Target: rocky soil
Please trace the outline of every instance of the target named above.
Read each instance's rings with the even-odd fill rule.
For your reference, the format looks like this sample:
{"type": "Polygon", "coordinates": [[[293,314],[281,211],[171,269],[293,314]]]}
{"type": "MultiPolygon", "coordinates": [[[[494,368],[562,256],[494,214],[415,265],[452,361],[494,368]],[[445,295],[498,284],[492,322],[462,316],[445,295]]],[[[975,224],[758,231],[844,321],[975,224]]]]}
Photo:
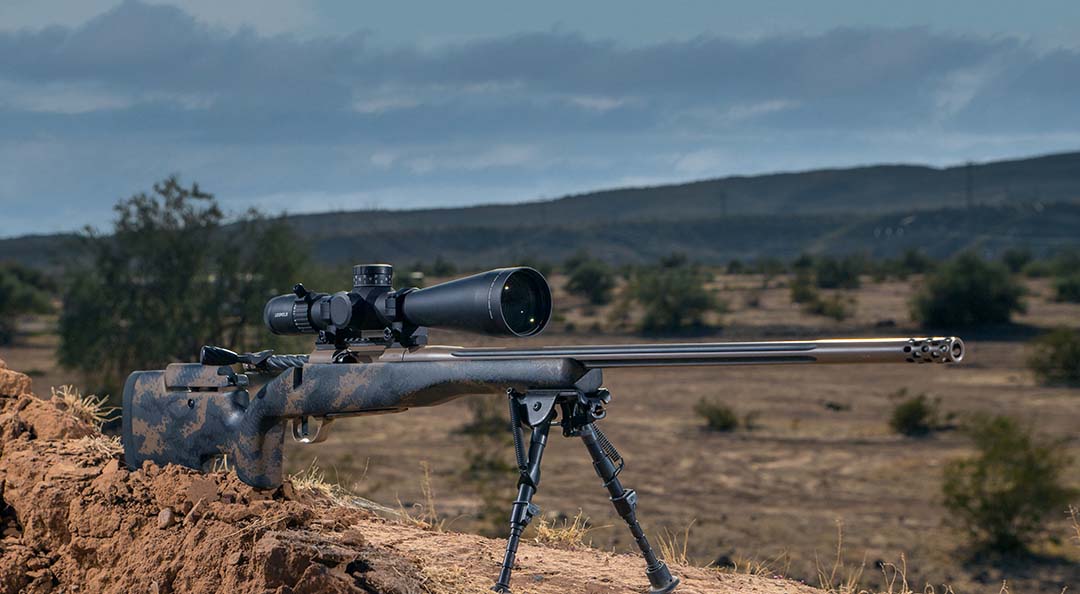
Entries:
{"type": "MultiPolygon", "coordinates": [[[[0,360],[0,594],[60,592],[127,593],[211,592],[288,594],[353,592],[390,594],[486,592],[497,572],[504,541],[442,531],[378,516],[358,504],[314,490],[296,488],[290,481],[274,492],[253,490],[225,471],[205,475],[174,466],[159,467],[149,464],[132,472],[123,465],[119,441],[102,434],[59,399],[41,399],[31,394],[29,377],[9,369],[0,360]]],[[[647,592],[640,558],[583,548],[572,550],[526,544],[520,549],[514,592],[553,593],[575,592],[602,593],[647,592]]],[[[818,593],[812,588],[785,580],[674,566],[684,583],[679,593],[818,593]]]]}

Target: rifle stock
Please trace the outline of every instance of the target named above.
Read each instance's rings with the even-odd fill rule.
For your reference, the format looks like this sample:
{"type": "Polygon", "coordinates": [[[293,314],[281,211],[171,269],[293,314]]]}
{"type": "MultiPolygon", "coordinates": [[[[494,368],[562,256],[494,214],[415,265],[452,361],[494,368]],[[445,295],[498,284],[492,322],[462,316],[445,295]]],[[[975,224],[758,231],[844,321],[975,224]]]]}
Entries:
{"type": "Polygon", "coordinates": [[[253,394],[248,392],[247,377],[226,366],[175,364],[162,371],[136,371],[127,380],[123,396],[123,438],[128,466],[138,468],[147,460],[202,469],[211,459],[225,455],[243,481],[264,489],[280,485],[285,420],[313,417],[322,419],[402,411],[415,407],[435,406],[469,394],[501,394],[507,390],[570,389],[592,392],[600,388],[600,369],[608,367],[838,363],[956,362],[963,358],[963,343],[957,338],[922,338],[592,346],[563,346],[522,349],[435,347],[389,349],[368,364],[302,363],[301,359],[253,394]]]}

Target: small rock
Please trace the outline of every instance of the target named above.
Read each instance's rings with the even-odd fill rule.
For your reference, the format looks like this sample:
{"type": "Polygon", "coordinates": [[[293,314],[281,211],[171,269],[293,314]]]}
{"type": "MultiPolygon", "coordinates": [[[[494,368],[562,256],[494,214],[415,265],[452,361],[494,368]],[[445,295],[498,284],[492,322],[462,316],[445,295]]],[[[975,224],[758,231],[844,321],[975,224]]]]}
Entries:
{"type": "Polygon", "coordinates": [[[243,561],[243,555],[242,551],[236,551],[227,558],[226,562],[230,565],[240,565],[243,561]]]}
{"type": "Polygon", "coordinates": [[[291,481],[287,480],[280,486],[282,497],[287,500],[297,500],[297,495],[291,481]]]}
{"type": "Polygon", "coordinates": [[[183,521],[183,526],[188,527],[195,525],[203,514],[206,508],[206,500],[202,498],[198,500],[186,514],[183,521]]]}
{"type": "Polygon", "coordinates": [[[159,589],[158,583],[156,581],[152,581],[149,587],[149,594],[159,594],[160,590],[159,589]]]}
{"type": "Polygon", "coordinates": [[[174,511],[170,508],[166,507],[159,512],[157,521],[159,529],[167,529],[175,523],[176,519],[174,511]]]}
{"type": "Polygon", "coordinates": [[[104,476],[115,474],[120,468],[118,459],[111,459],[102,469],[101,474],[104,476]]]}
{"type": "Polygon", "coordinates": [[[188,501],[197,502],[202,498],[207,502],[212,502],[218,500],[218,487],[216,482],[210,479],[204,478],[194,478],[188,485],[186,494],[188,501]]]}
{"type": "Polygon", "coordinates": [[[6,362],[2,359],[0,359],[0,369],[6,369],[7,367],[6,362]]]}
{"type": "Polygon", "coordinates": [[[21,395],[30,393],[31,389],[31,380],[27,375],[11,370],[0,368],[0,396],[13,397],[17,397],[21,395]]]}

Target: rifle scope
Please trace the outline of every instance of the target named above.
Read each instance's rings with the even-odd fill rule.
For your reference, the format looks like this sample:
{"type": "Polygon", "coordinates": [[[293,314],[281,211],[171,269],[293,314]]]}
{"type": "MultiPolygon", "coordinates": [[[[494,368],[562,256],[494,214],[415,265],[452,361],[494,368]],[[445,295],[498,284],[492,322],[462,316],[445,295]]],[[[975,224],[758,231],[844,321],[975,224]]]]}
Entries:
{"type": "Polygon", "coordinates": [[[264,310],[264,322],[274,334],[324,334],[340,339],[362,338],[365,332],[430,327],[449,328],[497,336],[532,336],[542,331],[550,318],[552,302],[550,289],[543,275],[531,268],[523,267],[496,269],[425,288],[392,289],[393,267],[387,264],[354,265],[352,290],[330,294],[311,292],[298,283],[294,288],[294,293],[277,296],[268,301],[264,310]]]}

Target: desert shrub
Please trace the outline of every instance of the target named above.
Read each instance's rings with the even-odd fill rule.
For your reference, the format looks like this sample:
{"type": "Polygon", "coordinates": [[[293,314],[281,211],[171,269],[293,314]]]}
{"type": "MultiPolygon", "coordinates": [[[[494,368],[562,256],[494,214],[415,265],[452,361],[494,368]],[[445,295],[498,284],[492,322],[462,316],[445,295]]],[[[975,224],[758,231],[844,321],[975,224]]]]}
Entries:
{"type": "Polygon", "coordinates": [[[797,273],[802,272],[811,273],[815,264],[815,260],[812,255],[805,253],[801,253],[798,257],[793,260],[791,264],[791,269],[797,273]]]}
{"type": "Polygon", "coordinates": [[[1080,272],[1072,272],[1072,273],[1061,276],[1054,280],[1055,297],[1056,301],[1080,303],[1080,272]]]}
{"type": "Polygon", "coordinates": [[[1025,310],[1022,300],[1024,289],[1009,273],[1001,263],[988,262],[971,253],[965,253],[953,259],[928,277],[925,285],[912,301],[912,313],[924,326],[935,327],[968,327],[1009,322],[1013,312],[1021,312],[1025,310]]]}
{"type": "Polygon", "coordinates": [[[940,399],[931,399],[924,394],[915,396],[904,399],[894,407],[890,417],[889,424],[893,431],[908,436],[921,436],[926,435],[940,427],[940,399]]]}
{"type": "Polygon", "coordinates": [[[834,294],[829,296],[823,297],[819,295],[815,296],[812,300],[804,304],[803,308],[805,312],[830,318],[838,321],[842,321],[851,317],[854,313],[854,300],[849,297],[834,294]]]}
{"type": "Polygon", "coordinates": [[[790,286],[791,302],[800,304],[809,303],[818,299],[818,293],[808,272],[798,272],[794,278],[790,286]]]}
{"type": "Polygon", "coordinates": [[[695,404],[694,411],[700,417],[705,420],[706,428],[712,431],[725,432],[735,430],[739,424],[738,416],[730,406],[712,399],[703,398],[695,404]]]}
{"type": "Polygon", "coordinates": [[[612,291],[615,286],[615,276],[610,267],[600,260],[588,259],[577,263],[570,270],[570,276],[566,286],[570,293],[584,297],[593,305],[602,305],[610,302],[612,291]]]}
{"type": "Polygon", "coordinates": [[[431,267],[431,275],[438,277],[444,277],[451,276],[457,273],[457,266],[451,261],[444,259],[441,255],[436,257],[435,261],[431,267]]]}
{"type": "Polygon", "coordinates": [[[197,184],[184,188],[176,177],[171,177],[154,186],[151,194],[139,194],[114,206],[117,217],[111,235],[105,237],[89,230],[78,239],[79,259],[71,259],[59,328],[61,363],[84,373],[90,385],[117,396],[122,379],[133,369],[155,369],[173,361],[190,361],[197,357],[202,344],[226,345],[236,350],[280,345],[263,326],[262,315],[267,298],[288,291],[297,280],[307,251],[283,221],[265,219],[252,211],[223,231],[224,215],[213,196],[202,191],[197,184]]]}
{"type": "Polygon", "coordinates": [[[975,418],[967,429],[978,452],[974,457],[950,462],[946,465],[943,486],[944,503],[957,527],[968,533],[976,546],[1004,552],[1022,549],[1031,543],[1047,515],[1061,513],[1076,493],[1061,482],[1070,462],[1062,442],[1037,437],[1032,431],[1007,416],[975,418]]]}
{"type": "Polygon", "coordinates": [[[935,261],[928,256],[921,250],[913,248],[908,248],[895,263],[895,273],[901,278],[905,278],[912,274],[924,274],[933,269],[935,265],[935,261]]]}
{"type": "Polygon", "coordinates": [[[582,264],[591,260],[589,253],[585,249],[580,249],[564,260],[562,264],[562,270],[567,276],[572,275],[575,269],[582,264]]]}
{"type": "Polygon", "coordinates": [[[1080,385],[1080,332],[1066,328],[1059,328],[1033,341],[1034,351],[1028,359],[1028,366],[1035,374],[1037,379],[1044,384],[1080,385]]]}
{"type": "Polygon", "coordinates": [[[32,313],[46,313],[52,310],[51,301],[57,289],[50,279],[38,271],[15,264],[0,265],[0,345],[8,344],[15,338],[15,319],[20,315],[32,313]]]}
{"type": "Polygon", "coordinates": [[[475,397],[466,399],[466,405],[469,410],[469,420],[457,429],[457,433],[468,435],[486,435],[490,436],[509,435],[509,415],[505,399],[486,397],[475,397]]]}
{"type": "Polygon", "coordinates": [[[1024,267],[1022,271],[1023,275],[1030,278],[1044,278],[1052,276],[1054,273],[1054,267],[1052,262],[1047,260],[1033,260],[1024,267]]]}
{"type": "Polygon", "coordinates": [[[769,277],[784,273],[787,270],[785,264],[779,259],[770,257],[767,257],[756,260],[754,268],[757,273],[762,274],[769,277]]]}
{"type": "Polygon", "coordinates": [[[813,269],[816,283],[819,288],[832,289],[857,289],[860,285],[860,275],[864,267],[862,259],[854,256],[839,258],[825,256],[813,259],[813,269]]]}
{"type": "Polygon", "coordinates": [[[1013,274],[1020,273],[1033,259],[1033,255],[1029,250],[1022,248],[1011,248],[1004,251],[1001,257],[1002,262],[1013,274]]]}
{"type": "Polygon", "coordinates": [[[710,276],[699,267],[686,261],[684,256],[675,255],[662,260],[658,266],[637,269],[632,275],[628,289],[629,294],[644,307],[640,330],[646,333],[668,333],[703,327],[705,314],[716,307],[717,301],[705,286],[710,276]]]}
{"type": "Polygon", "coordinates": [[[749,267],[740,260],[736,259],[731,259],[726,266],[726,274],[733,275],[745,274],[750,271],[749,267]]]}

